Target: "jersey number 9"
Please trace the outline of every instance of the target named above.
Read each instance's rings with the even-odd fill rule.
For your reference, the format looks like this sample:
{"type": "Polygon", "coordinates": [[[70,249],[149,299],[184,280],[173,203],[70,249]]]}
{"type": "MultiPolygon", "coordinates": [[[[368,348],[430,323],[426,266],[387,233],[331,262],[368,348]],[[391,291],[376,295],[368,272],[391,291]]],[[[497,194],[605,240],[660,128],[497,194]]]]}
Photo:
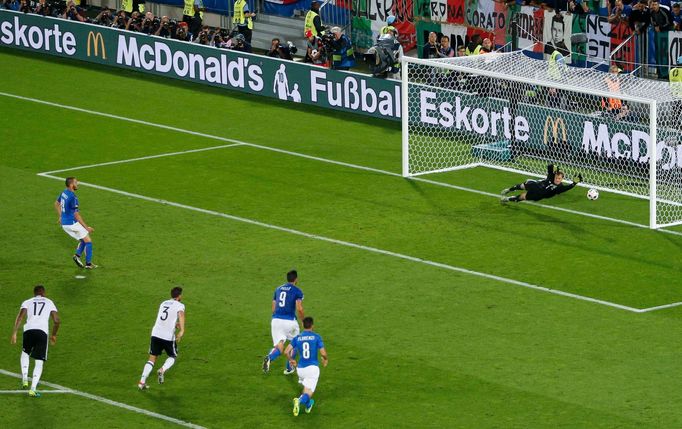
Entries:
{"type": "Polygon", "coordinates": [[[281,293],[280,291],[278,303],[279,307],[285,307],[286,301],[286,296],[287,296],[286,292],[282,291],[281,293]]]}

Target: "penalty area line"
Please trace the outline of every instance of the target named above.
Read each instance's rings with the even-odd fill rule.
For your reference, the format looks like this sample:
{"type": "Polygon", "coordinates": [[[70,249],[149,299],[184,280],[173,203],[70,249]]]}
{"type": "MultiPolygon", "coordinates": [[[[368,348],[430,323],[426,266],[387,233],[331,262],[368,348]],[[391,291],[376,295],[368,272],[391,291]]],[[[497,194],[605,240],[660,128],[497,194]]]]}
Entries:
{"type": "MultiPolygon", "coordinates": [[[[327,237],[242,217],[165,200],[159,199],[86,182],[79,182],[81,185],[129,197],[219,217],[257,226],[325,242],[393,257],[469,275],[483,278],[547,293],[602,305],[635,313],[642,312],[639,309],[603,300],[553,289],[495,275],[471,270],[461,267],[450,265],[373,247],[327,237]]],[[[66,179],[40,172],[39,176],[62,181],[66,179]]]]}
{"type": "MultiPolygon", "coordinates": [[[[220,141],[227,142],[288,155],[346,167],[380,174],[403,178],[401,174],[389,171],[305,154],[267,146],[180,128],[102,112],[56,103],[48,101],[4,92],[0,92],[0,96],[41,104],[54,107],[143,125],[220,141]]],[[[649,229],[647,225],[560,207],[538,203],[531,203],[534,206],[571,214],[640,228],[649,229]]],[[[499,199],[499,195],[487,192],[419,177],[409,177],[408,180],[440,186],[499,199]]],[[[68,168],[40,173],[37,175],[43,175],[83,168],[87,168],[98,165],[68,168]]],[[[682,232],[665,229],[655,229],[657,231],[682,237],[682,232]]],[[[111,163],[120,163],[124,161],[112,161],[111,163]]],[[[99,165],[110,165],[105,163],[99,165]]]]}
{"type": "MultiPolygon", "coordinates": [[[[69,388],[53,383],[42,381],[40,383],[51,388],[56,389],[62,393],[68,393],[113,406],[147,416],[173,423],[177,425],[194,429],[207,429],[207,428],[171,417],[161,414],[102,397],[85,392],[69,388]]],[[[20,379],[23,377],[19,374],[2,369],[0,369],[0,373],[7,376],[20,379]]],[[[57,391],[40,391],[40,393],[57,393],[57,391]]],[[[20,391],[26,394],[26,391],[20,391]]]]}

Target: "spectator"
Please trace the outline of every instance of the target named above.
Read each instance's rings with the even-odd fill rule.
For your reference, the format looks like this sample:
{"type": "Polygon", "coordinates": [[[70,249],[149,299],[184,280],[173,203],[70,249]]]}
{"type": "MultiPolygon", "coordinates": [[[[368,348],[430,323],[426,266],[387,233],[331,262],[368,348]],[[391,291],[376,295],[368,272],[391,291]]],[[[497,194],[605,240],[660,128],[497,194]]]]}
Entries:
{"type": "Polygon", "coordinates": [[[233,23],[236,24],[237,31],[245,37],[245,41],[250,44],[252,36],[253,22],[252,18],[256,15],[250,11],[246,0],[235,0],[233,16],[233,23]]]}
{"type": "Polygon", "coordinates": [[[100,12],[94,19],[94,23],[105,26],[109,27],[112,25],[113,19],[110,8],[104,7],[100,12]]]}
{"type": "Polygon", "coordinates": [[[320,3],[316,0],[311,1],[311,8],[306,15],[304,25],[304,36],[309,30],[314,36],[318,36],[324,35],[325,29],[321,23],[321,19],[319,15],[320,3]]]}
{"type": "Polygon", "coordinates": [[[482,42],[481,48],[479,52],[479,54],[483,54],[492,52],[493,49],[491,40],[489,38],[485,38],[482,42]]]}
{"type": "Polygon", "coordinates": [[[20,0],[19,7],[18,11],[24,13],[30,13],[31,11],[30,7],[27,1],[28,0],[20,0]]]}
{"type": "Polygon", "coordinates": [[[670,31],[673,27],[673,21],[669,11],[665,8],[661,8],[658,0],[652,0],[650,4],[650,23],[656,33],[665,32],[670,31]]]}
{"type": "Polygon", "coordinates": [[[661,8],[658,0],[652,0],[650,4],[650,24],[654,31],[653,35],[654,39],[656,56],[656,63],[659,65],[658,70],[658,77],[662,79],[668,79],[668,32],[674,28],[671,14],[667,8],[661,8]]]}
{"type": "Polygon", "coordinates": [[[569,0],[568,5],[568,12],[575,14],[579,16],[591,14],[592,12],[585,0],[569,0]]]}
{"type": "Polygon", "coordinates": [[[448,36],[443,35],[441,38],[441,44],[440,48],[438,52],[439,57],[446,58],[455,56],[455,52],[454,50],[450,45],[450,41],[448,36]]]}
{"type": "Polygon", "coordinates": [[[125,11],[122,10],[118,12],[111,25],[112,28],[122,29],[126,29],[128,26],[128,19],[126,15],[125,11]]]}
{"type": "Polygon", "coordinates": [[[630,26],[637,34],[641,34],[645,30],[649,23],[650,19],[650,14],[649,9],[647,5],[643,0],[638,2],[634,2],[631,4],[632,10],[629,19],[630,26]]]}
{"type": "Polygon", "coordinates": [[[39,0],[35,5],[33,12],[33,13],[38,14],[44,16],[52,16],[52,10],[48,3],[47,4],[47,0],[39,0]]]}
{"type": "MultiPolygon", "coordinates": [[[[605,78],[606,85],[609,92],[616,94],[620,94],[620,78],[619,74],[622,70],[616,65],[614,64],[610,66],[609,73],[605,78]]],[[[623,103],[620,98],[611,98],[603,99],[603,97],[601,103],[606,115],[616,117],[620,114],[623,103]]]]}
{"type": "Polygon", "coordinates": [[[354,52],[351,40],[347,35],[343,33],[339,27],[333,27],[331,30],[334,38],[332,60],[332,68],[338,70],[349,70],[356,65],[355,64],[354,52]]]}
{"type": "Polygon", "coordinates": [[[320,37],[314,35],[312,31],[308,30],[305,34],[307,41],[307,50],[305,60],[303,61],[317,65],[323,66],[326,62],[324,45],[320,37]]]}
{"type": "Polygon", "coordinates": [[[129,31],[140,32],[142,27],[142,17],[141,17],[139,12],[138,11],[134,11],[131,15],[127,22],[126,29],[127,30],[129,31]]]}
{"type": "Polygon", "coordinates": [[[611,10],[611,14],[609,15],[608,20],[611,24],[616,25],[620,24],[622,22],[627,24],[630,16],[633,10],[630,5],[625,5],[622,0],[616,0],[614,8],[611,10]]]}
{"type": "Polygon", "coordinates": [[[161,19],[159,24],[154,34],[154,35],[165,38],[171,38],[174,32],[174,22],[171,22],[168,16],[163,16],[161,19]]]}
{"type": "Polygon", "coordinates": [[[247,42],[243,34],[239,33],[234,38],[234,40],[231,48],[236,51],[243,52],[251,53],[252,51],[251,45],[247,42]]]}
{"type": "Polygon", "coordinates": [[[432,58],[437,58],[438,56],[437,34],[434,32],[429,32],[428,39],[422,50],[422,57],[427,59],[432,58]]]}
{"type": "Polygon", "coordinates": [[[390,14],[387,18],[386,25],[382,27],[381,28],[379,32],[379,36],[387,34],[391,31],[393,33],[394,37],[398,38],[398,33],[396,29],[393,25],[396,21],[396,17],[390,14]]]}
{"type": "Polygon", "coordinates": [[[63,19],[65,19],[83,22],[86,20],[81,14],[82,10],[76,6],[73,0],[69,0],[62,16],[63,19]]]}
{"type": "Polygon", "coordinates": [[[186,41],[186,42],[191,40],[188,31],[188,25],[185,21],[178,23],[175,34],[173,38],[176,40],[182,41],[186,41]]]}
{"type": "Polygon", "coordinates": [[[681,10],[680,3],[676,3],[672,5],[672,7],[671,14],[674,27],[674,31],[682,31],[682,15],[681,10]]]}
{"type": "Polygon", "coordinates": [[[155,34],[160,24],[152,12],[147,12],[142,22],[140,31],[145,34],[150,35],[155,34]]]}
{"type": "Polygon", "coordinates": [[[457,49],[457,57],[461,57],[466,56],[466,49],[464,45],[460,45],[457,49]]]}

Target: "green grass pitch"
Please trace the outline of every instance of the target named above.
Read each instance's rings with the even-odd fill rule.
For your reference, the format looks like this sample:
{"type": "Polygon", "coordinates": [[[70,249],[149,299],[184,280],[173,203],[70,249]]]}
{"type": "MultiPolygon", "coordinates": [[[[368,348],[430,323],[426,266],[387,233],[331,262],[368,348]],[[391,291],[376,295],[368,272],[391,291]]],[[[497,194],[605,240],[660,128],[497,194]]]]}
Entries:
{"type": "MultiPolygon", "coordinates": [[[[647,224],[647,202],[605,193],[593,203],[578,189],[546,202],[546,207],[522,204],[502,206],[492,196],[442,185],[446,183],[493,194],[523,177],[481,168],[423,177],[439,184],[400,178],[400,125],[99,67],[0,49],[0,92],[202,133],[197,135],[0,95],[0,161],[2,240],[0,259],[0,326],[6,334],[0,357],[0,370],[19,373],[19,347],[9,345],[9,334],[20,303],[31,295],[32,286],[42,282],[59,309],[63,322],[57,345],[52,347],[42,380],[203,427],[412,428],[678,428],[682,419],[680,369],[681,306],[639,313],[607,304],[641,310],[682,301],[682,237],[579,214],[588,213],[647,224]],[[261,358],[271,346],[269,322],[271,293],[292,266],[299,270],[306,314],[312,315],[329,351],[330,365],[322,370],[313,413],[291,416],[291,399],[300,393],[296,381],[281,374],[284,361],[276,361],[268,377],[260,371],[261,358]],[[188,328],[176,364],[168,373],[166,383],[141,394],[136,389],[157,307],[176,283],[184,286],[188,328]],[[53,173],[110,189],[82,186],[78,193],[84,219],[94,227],[96,271],[83,273],[69,260],[75,242],[60,231],[52,205],[64,184],[37,173],[230,144],[225,138],[250,144],[53,173]],[[521,286],[510,281],[600,300],[602,304],[521,286]]],[[[34,400],[15,394],[0,394],[0,427],[170,427],[167,421],[65,392],[34,400]]],[[[17,389],[19,381],[0,372],[0,391],[17,389]]]]}

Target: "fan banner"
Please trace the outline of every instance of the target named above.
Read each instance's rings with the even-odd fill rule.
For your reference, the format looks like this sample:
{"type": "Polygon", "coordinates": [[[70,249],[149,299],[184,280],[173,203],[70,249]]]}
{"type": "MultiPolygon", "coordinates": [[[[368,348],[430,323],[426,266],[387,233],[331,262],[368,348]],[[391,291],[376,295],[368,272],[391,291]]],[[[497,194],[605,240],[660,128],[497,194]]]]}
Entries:
{"type": "MultiPolygon", "coordinates": [[[[555,47],[566,52],[572,52],[571,38],[572,32],[572,14],[558,14],[548,11],[544,11],[544,20],[543,41],[546,47],[555,47]]],[[[565,60],[567,64],[571,64],[572,60],[571,55],[565,55],[565,60]]],[[[548,59],[551,51],[547,49],[545,51],[545,59],[548,59]]]]}
{"type": "Polygon", "coordinates": [[[535,43],[544,41],[543,33],[544,31],[544,10],[529,6],[522,6],[520,10],[516,15],[516,21],[518,25],[518,47],[521,49],[528,49],[532,57],[541,59],[543,54],[543,48],[542,43],[535,43]]]}

